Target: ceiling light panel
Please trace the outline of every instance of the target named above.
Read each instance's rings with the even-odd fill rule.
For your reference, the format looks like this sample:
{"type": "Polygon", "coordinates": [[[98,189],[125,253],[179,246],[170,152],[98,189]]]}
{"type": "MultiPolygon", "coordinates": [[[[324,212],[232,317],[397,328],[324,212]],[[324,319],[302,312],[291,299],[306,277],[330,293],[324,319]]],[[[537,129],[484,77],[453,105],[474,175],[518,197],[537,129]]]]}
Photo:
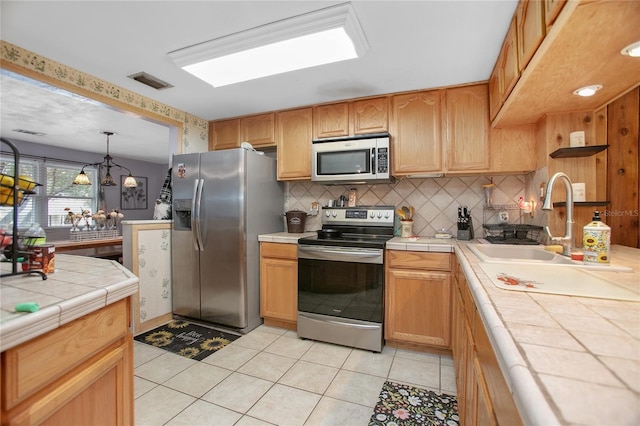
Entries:
{"type": "Polygon", "coordinates": [[[216,87],[304,68],[360,57],[368,50],[368,44],[351,5],[347,3],[286,19],[168,53],[170,58],[182,68],[216,87]]]}

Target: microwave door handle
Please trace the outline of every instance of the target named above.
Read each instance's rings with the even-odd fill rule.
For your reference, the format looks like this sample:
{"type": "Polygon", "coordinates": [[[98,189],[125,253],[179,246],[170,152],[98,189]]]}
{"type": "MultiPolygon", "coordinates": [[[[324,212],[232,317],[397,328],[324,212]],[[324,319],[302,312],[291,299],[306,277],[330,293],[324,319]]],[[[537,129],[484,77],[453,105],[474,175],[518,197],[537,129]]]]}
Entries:
{"type": "Polygon", "coordinates": [[[376,148],[372,148],[371,153],[371,172],[372,174],[376,174],[376,148]]]}

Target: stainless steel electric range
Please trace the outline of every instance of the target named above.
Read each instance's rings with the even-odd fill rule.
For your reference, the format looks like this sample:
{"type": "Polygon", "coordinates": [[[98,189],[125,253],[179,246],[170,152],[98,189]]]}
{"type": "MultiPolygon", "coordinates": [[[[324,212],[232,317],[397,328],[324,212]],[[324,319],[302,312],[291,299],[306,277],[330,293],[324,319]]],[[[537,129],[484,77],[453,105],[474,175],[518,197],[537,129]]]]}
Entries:
{"type": "Polygon", "coordinates": [[[395,206],[360,206],[343,208],[331,207],[322,209],[322,229],[314,236],[300,239],[298,243],[298,311],[297,332],[299,337],[380,352],[383,346],[384,290],[384,249],[386,241],[393,238],[395,206]]]}

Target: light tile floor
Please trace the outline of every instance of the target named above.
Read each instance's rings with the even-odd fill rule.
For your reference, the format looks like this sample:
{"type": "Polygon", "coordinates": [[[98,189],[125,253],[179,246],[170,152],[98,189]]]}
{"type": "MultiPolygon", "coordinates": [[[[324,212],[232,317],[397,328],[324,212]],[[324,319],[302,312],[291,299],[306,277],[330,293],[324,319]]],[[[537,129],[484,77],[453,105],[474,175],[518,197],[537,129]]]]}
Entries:
{"type": "Polygon", "coordinates": [[[385,347],[381,354],[298,338],[295,332],[262,325],[202,361],[195,361],[134,341],[135,421],[136,426],[179,425],[253,426],[270,425],[292,426],[367,425],[385,380],[409,384],[452,395],[456,395],[453,360],[449,357],[385,347]]]}

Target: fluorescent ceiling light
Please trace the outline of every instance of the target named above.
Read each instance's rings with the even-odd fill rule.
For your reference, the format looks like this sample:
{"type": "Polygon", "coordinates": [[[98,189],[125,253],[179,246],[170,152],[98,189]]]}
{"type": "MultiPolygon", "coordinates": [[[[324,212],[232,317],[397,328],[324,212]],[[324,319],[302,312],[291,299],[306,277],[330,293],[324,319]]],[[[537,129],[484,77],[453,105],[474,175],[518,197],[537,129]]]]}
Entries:
{"type": "Polygon", "coordinates": [[[368,45],[358,21],[350,4],[346,3],[258,27],[168,53],[169,57],[179,66],[188,72],[216,87],[222,86],[267,76],[360,57],[367,51],[368,45]]]}

